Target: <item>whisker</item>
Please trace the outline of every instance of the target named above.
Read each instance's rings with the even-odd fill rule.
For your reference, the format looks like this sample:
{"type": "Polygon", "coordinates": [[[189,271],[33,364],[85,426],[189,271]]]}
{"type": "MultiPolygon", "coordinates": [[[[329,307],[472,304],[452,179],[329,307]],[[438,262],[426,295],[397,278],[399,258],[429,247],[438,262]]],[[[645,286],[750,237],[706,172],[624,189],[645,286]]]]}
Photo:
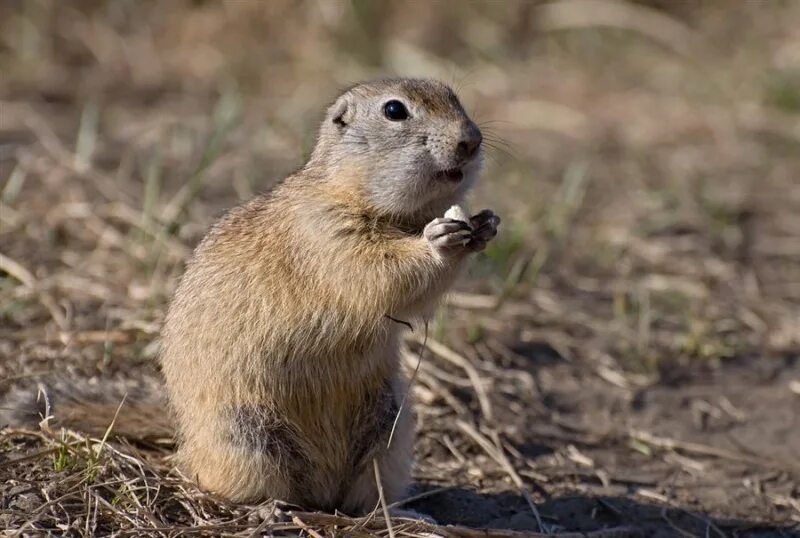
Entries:
{"type": "Polygon", "coordinates": [[[506,120],[484,120],[486,121],[482,121],[476,122],[479,127],[490,126],[488,125],[497,124],[514,125],[514,122],[513,122],[506,120]]]}
{"type": "MultiPolygon", "coordinates": [[[[455,73],[452,73],[451,77],[452,83],[451,85],[456,93],[460,95],[465,87],[467,87],[467,82],[470,77],[476,72],[476,68],[473,68],[463,73],[461,77],[457,80],[455,80],[455,73]]],[[[474,84],[474,82],[470,82],[469,84],[474,84]]]]}
{"type": "Polygon", "coordinates": [[[500,167],[503,164],[498,155],[497,155],[493,152],[485,152],[485,157],[492,165],[500,167]]]}
{"type": "Polygon", "coordinates": [[[502,150],[492,147],[488,147],[484,154],[487,159],[489,159],[494,163],[499,165],[503,163],[508,160],[512,160],[514,161],[518,160],[516,157],[502,150]]]}
{"type": "Polygon", "coordinates": [[[504,145],[511,146],[512,144],[505,139],[498,136],[494,135],[491,133],[483,135],[483,139],[486,140],[504,145]]]}
{"type": "Polygon", "coordinates": [[[503,137],[494,130],[495,129],[485,127],[481,127],[482,132],[484,140],[487,140],[511,147],[512,145],[503,137]]]}
{"type": "Polygon", "coordinates": [[[494,136],[489,135],[483,137],[484,143],[493,147],[504,150],[512,154],[516,155],[518,154],[517,147],[513,144],[503,139],[492,137],[494,136]]]}
{"type": "Polygon", "coordinates": [[[498,145],[492,141],[488,141],[484,140],[484,146],[488,149],[492,151],[500,154],[508,158],[515,160],[520,160],[518,155],[513,148],[506,147],[501,145],[498,145]]]}

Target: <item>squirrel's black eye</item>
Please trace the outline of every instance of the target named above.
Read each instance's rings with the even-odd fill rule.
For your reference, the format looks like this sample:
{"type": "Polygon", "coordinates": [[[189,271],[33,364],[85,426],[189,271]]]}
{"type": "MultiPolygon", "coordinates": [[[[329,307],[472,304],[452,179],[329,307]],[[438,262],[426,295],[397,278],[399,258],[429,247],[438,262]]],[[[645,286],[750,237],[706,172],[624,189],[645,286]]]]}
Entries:
{"type": "Polygon", "coordinates": [[[384,113],[386,117],[390,120],[395,121],[400,121],[408,119],[409,115],[407,110],[404,104],[397,100],[392,100],[387,102],[384,106],[384,113]]]}

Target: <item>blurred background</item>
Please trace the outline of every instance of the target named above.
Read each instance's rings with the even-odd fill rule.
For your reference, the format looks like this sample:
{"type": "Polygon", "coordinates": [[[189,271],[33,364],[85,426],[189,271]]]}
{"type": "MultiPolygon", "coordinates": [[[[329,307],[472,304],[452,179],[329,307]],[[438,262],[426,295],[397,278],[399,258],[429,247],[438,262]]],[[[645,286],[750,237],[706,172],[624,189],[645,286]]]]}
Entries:
{"type": "MultiPolygon", "coordinates": [[[[135,375],[151,370],[165,304],[194,245],[219,212],[268,188],[306,160],[324,109],[343,87],[362,79],[390,76],[436,77],[453,86],[487,138],[487,168],[470,205],[491,208],[503,216],[502,232],[484,255],[479,256],[432,325],[432,337],[464,354],[487,378],[497,420],[519,456],[535,466],[544,463],[522,448],[534,436],[531,424],[567,414],[573,427],[639,425],[667,435],[730,446],[731,434],[747,452],[796,461],[800,448],[800,365],[800,1],[555,0],[551,1],[261,1],[5,0],[0,6],[0,337],[0,376],[11,379],[54,368],[84,375],[135,375]],[[537,389],[508,386],[503,371],[525,371],[537,389]]],[[[685,486],[694,505],[779,521],[798,520],[797,483],[788,477],[772,493],[787,502],[765,501],[763,492],[735,509],[685,486]]],[[[456,391],[449,412],[429,415],[486,417],[481,397],[456,391]]],[[[436,434],[423,405],[421,450],[432,462],[436,434]]],[[[630,465],[614,448],[585,449],[592,467],[609,458],[630,465]]],[[[433,409],[441,399],[431,373],[420,397],[433,409]]],[[[421,464],[420,477],[445,476],[421,464]]]]}
{"type": "Polygon", "coordinates": [[[218,212],[265,189],[305,162],[322,112],[340,89],[357,80],[386,76],[431,76],[451,83],[488,136],[488,167],[473,203],[495,209],[504,216],[504,233],[472,271],[483,292],[525,293],[525,283],[553,292],[553,300],[567,309],[597,313],[649,340],[632,342],[618,360],[651,361],[676,354],[722,356],[768,348],[778,351],[797,348],[800,292],[800,151],[800,6],[791,1],[743,2],[732,11],[727,2],[613,2],[577,0],[551,2],[181,1],[162,3],[119,0],[62,2],[6,1],[0,7],[1,152],[3,252],[53,282],[63,272],[78,282],[89,280],[97,298],[81,285],[57,290],[71,306],[69,325],[96,324],[81,317],[89,304],[150,300],[161,306],[188,251],[218,212]],[[644,302],[653,312],[645,336],[636,317],[644,302]]]}

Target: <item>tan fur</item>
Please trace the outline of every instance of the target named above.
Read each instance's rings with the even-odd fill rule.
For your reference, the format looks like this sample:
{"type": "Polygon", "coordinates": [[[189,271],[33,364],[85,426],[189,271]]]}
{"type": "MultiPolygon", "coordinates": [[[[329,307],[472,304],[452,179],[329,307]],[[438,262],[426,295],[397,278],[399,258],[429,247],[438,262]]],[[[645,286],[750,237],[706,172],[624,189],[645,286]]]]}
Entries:
{"type": "Polygon", "coordinates": [[[469,243],[456,236],[466,224],[441,217],[449,206],[458,202],[478,175],[481,163],[479,130],[469,119],[451,89],[435,81],[400,79],[358,84],[345,92],[329,107],[310,161],[271,192],[235,208],[216,223],[198,246],[175,293],[163,328],[160,358],[168,398],[178,424],[179,460],[185,472],[204,488],[238,502],[277,498],[310,508],[337,509],[352,513],[370,511],[378,500],[372,461],[377,458],[389,503],[401,497],[409,483],[413,451],[413,418],[409,403],[401,410],[391,447],[386,442],[408,384],[399,366],[400,324],[391,319],[413,321],[427,315],[452,282],[468,253],[480,249],[494,236],[499,219],[487,210],[472,218],[469,243]],[[410,112],[408,121],[393,121],[384,114],[385,102],[400,99],[410,112]]]}
{"type": "MultiPolygon", "coordinates": [[[[361,84],[348,90],[331,106],[310,162],[270,193],[235,209],[218,222],[197,249],[171,304],[163,333],[161,360],[170,399],[177,414],[181,438],[180,457],[185,469],[204,487],[237,501],[253,501],[272,496],[307,506],[364,512],[373,508],[377,498],[371,458],[378,457],[389,501],[398,499],[408,485],[413,446],[413,425],[409,408],[403,410],[391,448],[381,445],[387,436],[365,439],[370,445],[359,462],[353,460],[361,422],[377,411],[371,407],[390,386],[390,397],[398,407],[406,384],[398,366],[399,325],[388,318],[407,319],[422,316],[451,283],[467,250],[443,257],[421,234],[423,227],[463,194],[461,187],[419,183],[421,192],[440,188],[442,195],[429,197],[427,191],[409,203],[405,185],[390,185],[382,191],[398,191],[399,199],[391,200],[374,187],[381,169],[393,164],[407,169],[419,165],[416,146],[381,153],[380,144],[390,144],[393,125],[380,115],[379,104],[396,96],[414,110],[421,128],[436,126],[434,149],[443,169],[469,120],[450,89],[436,82],[399,80],[361,84]],[[280,423],[273,428],[280,439],[263,451],[237,442],[230,412],[245,408],[244,415],[254,424],[253,409],[280,423]]],[[[414,180],[433,171],[411,169],[414,180]]]]}
{"type": "Polygon", "coordinates": [[[199,245],[171,304],[164,329],[161,361],[170,400],[178,418],[181,462],[202,487],[241,502],[273,497],[308,506],[361,512],[371,509],[377,500],[371,460],[377,456],[390,502],[403,494],[409,480],[413,446],[413,424],[408,406],[401,412],[392,446],[386,448],[389,421],[373,419],[385,406],[392,421],[407,386],[399,367],[399,325],[388,318],[406,319],[422,316],[451,283],[467,250],[442,255],[421,233],[423,227],[463,194],[461,187],[435,184],[430,168],[409,171],[421,194],[410,197],[404,184],[376,189],[380,170],[393,163],[386,159],[408,160],[400,171],[420,165],[415,153],[431,156],[432,166],[450,167],[450,155],[469,121],[451,90],[436,82],[399,80],[358,85],[346,92],[331,106],[310,162],[266,196],[259,197],[229,212],[199,245]],[[434,147],[427,133],[398,151],[374,149],[382,144],[394,145],[385,129],[398,128],[380,115],[377,105],[393,96],[404,100],[417,116],[417,125],[438,121],[434,147]],[[442,194],[431,197],[427,191],[438,189],[442,194]]]}
{"type": "MultiPolygon", "coordinates": [[[[335,504],[342,493],[337,484],[351,471],[348,460],[352,440],[348,437],[349,421],[369,392],[380,390],[387,379],[397,376],[397,325],[384,316],[409,317],[408,307],[445,287],[455,268],[434,258],[422,237],[405,235],[384,222],[362,222],[360,214],[347,214],[361,203],[357,198],[342,200],[301,175],[292,177],[269,198],[260,198],[231,213],[198,249],[171,306],[164,333],[163,368],[171,398],[182,425],[183,442],[181,454],[188,469],[195,473],[202,486],[237,500],[252,500],[272,495],[300,503],[335,504]],[[222,407],[253,403],[270,407],[301,431],[314,468],[307,471],[316,483],[314,500],[295,496],[290,477],[277,476],[271,461],[232,451],[224,439],[226,427],[216,421],[222,407]],[[352,234],[336,238],[334,231],[353,229],[352,234]]],[[[397,432],[398,437],[411,437],[409,430],[397,432]]]]}

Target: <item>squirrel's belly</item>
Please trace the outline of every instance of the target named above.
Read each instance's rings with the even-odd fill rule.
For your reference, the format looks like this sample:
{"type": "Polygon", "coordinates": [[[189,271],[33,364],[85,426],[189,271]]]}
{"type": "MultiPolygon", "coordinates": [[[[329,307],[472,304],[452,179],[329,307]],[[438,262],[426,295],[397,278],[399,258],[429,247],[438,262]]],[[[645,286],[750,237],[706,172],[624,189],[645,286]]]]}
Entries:
{"type": "MultiPolygon", "coordinates": [[[[306,395],[302,411],[287,408],[283,414],[279,408],[253,405],[241,406],[231,411],[226,418],[230,425],[228,441],[243,458],[250,458],[284,478],[290,489],[283,498],[305,505],[323,508],[334,508],[340,503],[360,474],[371,468],[372,460],[386,450],[391,430],[399,410],[399,399],[391,379],[386,379],[372,390],[358,394],[350,392],[346,401],[341,393],[333,388],[306,395]]],[[[268,496],[277,492],[266,491],[268,496]]]]}
{"type": "Polygon", "coordinates": [[[229,403],[222,409],[218,409],[227,431],[221,441],[235,449],[234,453],[245,459],[250,458],[269,475],[281,476],[289,491],[263,491],[263,496],[282,495],[285,500],[309,506],[335,508],[348,492],[357,476],[370,469],[372,460],[386,448],[402,395],[398,393],[398,347],[396,337],[383,340],[363,354],[332,357],[306,357],[291,364],[273,365],[269,383],[250,397],[247,403],[229,403]]]}
{"type": "Polygon", "coordinates": [[[308,495],[305,499],[307,503],[324,508],[334,508],[340,504],[359,476],[371,468],[372,461],[386,450],[391,430],[398,413],[398,401],[390,382],[380,389],[365,396],[359,405],[353,408],[349,416],[340,417],[345,423],[337,426],[335,417],[331,417],[330,428],[323,428],[322,435],[309,439],[309,467],[297,483],[308,495]]]}

